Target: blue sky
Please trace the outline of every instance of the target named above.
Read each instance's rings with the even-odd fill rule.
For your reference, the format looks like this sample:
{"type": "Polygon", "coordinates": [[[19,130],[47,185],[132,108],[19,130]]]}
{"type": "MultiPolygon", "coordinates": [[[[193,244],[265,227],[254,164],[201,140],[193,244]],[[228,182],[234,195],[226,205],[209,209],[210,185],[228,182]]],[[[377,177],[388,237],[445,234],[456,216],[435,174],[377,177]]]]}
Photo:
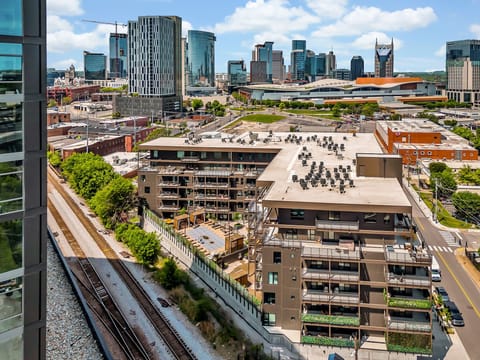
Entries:
{"type": "MultiPolygon", "coordinates": [[[[176,15],[182,17],[184,35],[189,29],[213,31],[216,35],[216,72],[226,72],[227,61],[243,59],[247,62],[251,60],[251,52],[255,44],[273,40],[275,50],[283,50],[286,65],[290,63],[291,39],[307,39],[307,48],[317,53],[333,50],[337,57],[337,68],[349,68],[351,56],[361,55],[365,62],[365,71],[373,71],[375,38],[381,43],[389,43],[393,37],[395,47],[394,72],[445,70],[445,41],[465,39],[480,39],[480,0],[435,1],[423,0],[392,0],[388,1],[344,0],[145,0],[47,0],[48,26],[47,30],[48,66],[64,70],[72,63],[79,69],[83,69],[82,50],[105,52],[108,56],[108,33],[115,31],[113,26],[83,22],[82,19],[124,23],[145,15],[176,15]]],[[[126,32],[126,28],[119,26],[119,32],[126,32]]]]}

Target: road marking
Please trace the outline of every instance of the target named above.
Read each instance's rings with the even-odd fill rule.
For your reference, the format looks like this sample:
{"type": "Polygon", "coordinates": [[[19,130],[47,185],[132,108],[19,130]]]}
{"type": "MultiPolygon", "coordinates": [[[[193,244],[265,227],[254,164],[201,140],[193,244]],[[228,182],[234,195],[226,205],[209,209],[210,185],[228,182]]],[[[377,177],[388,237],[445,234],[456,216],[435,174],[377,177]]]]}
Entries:
{"type": "Polygon", "coordinates": [[[476,307],[472,301],[470,297],[466,291],[463,287],[458,279],[446,261],[440,253],[438,253],[438,256],[441,261],[451,275],[454,280],[457,284],[460,289],[470,305],[471,305],[478,318],[480,318],[480,312],[476,307]]]}

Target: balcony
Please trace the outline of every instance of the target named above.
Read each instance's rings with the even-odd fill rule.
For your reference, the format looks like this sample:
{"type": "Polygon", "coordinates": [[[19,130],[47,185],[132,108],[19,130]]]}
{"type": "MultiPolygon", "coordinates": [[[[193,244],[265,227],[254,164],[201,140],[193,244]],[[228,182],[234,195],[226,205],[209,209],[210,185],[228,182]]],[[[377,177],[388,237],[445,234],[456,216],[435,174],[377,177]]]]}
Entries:
{"type": "Polygon", "coordinates": [[[160,181],[158,184],[159,187],[177,187],[181,185],[177,182],[173,181],[160,181]]]}
{"type": "Polygon", "coordinates": [[[384,297],[388,307],[393,307],[397,308],[410,309],[427,310],[431,309],[433,303],[431,299],[421,298],[420,297],[422,293],[420,290],[414,290],[413,293],[419,297],[396,296],[392,296],[384,291],[384,297]]]}
{"type": "Polygon", "coordinates": [[[385,259],[390,263],[399,263],[403,264],[410,263],[412,264],[423,263],[427,265],[431,264],[431,254],[428,253],[426,249],[422,249],[410,250],[399,248],[390,245],[386,245],[384,249],[385,253],[385,259]]]}
{"type": "Polygon", "coordinates": [[[198,156],[186,156],[182,158],[181,157],[181,162],[196,162],[200,161],[200,157],[198,156]]]}
{"type": "Polygon", "coordinates": [[[178,206],[174,205],[160,205],[158,208],[159,211],[178,211],[181,209],[178,206]]]}
{"type": "Polygon", "coordinates": [[[387,272],[385,275],[388,285],[401,287],[403,286],[426,287],[432,286],[431,285],[430,277],[426,273],[426,271],[424,275],[403,275],[395,274],[391,272],[387,272]]]}
{"type": "Polygon", "coordinates": [[[350,282],[359,282],[359,273],[354,271],[345,271],[333,270],[329,271],[328,269],[313,269],[305,268],[302,275],[304,279],[313,280],[329,280],[337,282],[345,281],[350,282]]]}
{"type": "Polygon", "coordinates": [[[347,338],[334,338],[323,336],[302,336],[301,338],[301,342],[305,344],[312,344],[324,346],[345,347],[354,347],[354,341],[347,338]]]}
{"type": "Polygon", "coordinates": [[[195,182],[194,185],[195,188],[213,188],[211,189],[218,188],[228,188],[229,186],[229,184],[227,183],[209,182],[204,183],[206,182],[199,183],[201,182],[195,182]]]}
{"type": "Polygon", "coordinates": [[[303,292],[303,301],[316,302],[333,302],[338,303],[359,304],[359,297],[358,293],[348,292],[332,292],[316,290],[304,289],[303,292]]]}
{"type": "Polygon", "coordinates": [[[309,245],[305,244],[302,249],[302,257],[315,258],[335,259],[344,260],[360,260],[360,253],[359,249],[353,249],[353,250],[333,245],[332,246],[326,245],[309,245]]]}
{"type": "Polygon", "coordinates": [[[388,320],[388,330],[405,331],[424,332],[428,333],[432,331],[432,326],[430,322],[424,321],[415,321],[414,319],[410,319],[400,318],[395,317],[388,320]]]}
{"type": "Polygon", "coordinates": [[[302,322],[327,324],[345,326],[359,326],[360,320],[358,316],[332,315],[328,315],[313,313],[302,314],[302,322]]]}
{"type": "Polygon", "coordinates": [[[315,224],[316,228],[320,230],[333,231],[358,231],[359,229],[359,221],[346,221],[324,220],[320,220],[316,219],[315,224]]]}
{"type": "Polygon", "coordinates": [[[161,192],[158,196],[158,198],[163,199],[178,199],[180,197],[177,193],[167,192],[161,192]]]}

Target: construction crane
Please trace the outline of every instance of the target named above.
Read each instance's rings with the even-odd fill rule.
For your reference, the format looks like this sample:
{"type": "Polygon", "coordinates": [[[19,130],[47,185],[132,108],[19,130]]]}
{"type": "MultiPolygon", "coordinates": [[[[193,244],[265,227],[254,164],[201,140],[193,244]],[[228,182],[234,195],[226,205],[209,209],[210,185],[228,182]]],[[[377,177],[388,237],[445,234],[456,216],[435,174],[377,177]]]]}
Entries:
{"type": "Polygon", "coordinates": [[[115,72],[114,72],[118,77],[119,73],[119,68],[118,70],[119,63],[118,58],[119,60],[118,45],[118,33],[117,29],[119,25],[120,26],[125,27],[129,25],[125,24],[116,22],[118,21],[112,22],[107,22],[92,20],[86,20],[84,19],[81,21],[93,23],[100,24],[112,25],[115,26],[115,62],[114,60],[115,72]]]}

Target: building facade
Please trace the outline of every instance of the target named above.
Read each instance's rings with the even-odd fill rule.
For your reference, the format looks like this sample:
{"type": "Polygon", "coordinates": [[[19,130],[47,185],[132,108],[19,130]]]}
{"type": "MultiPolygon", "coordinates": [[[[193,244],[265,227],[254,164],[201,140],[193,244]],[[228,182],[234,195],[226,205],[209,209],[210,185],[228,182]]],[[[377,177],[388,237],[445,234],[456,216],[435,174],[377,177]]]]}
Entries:
{"type": "Polygon", "coordinates": [[[448,98],[460,102],[472,103],[477,108],[480,104],[480,40],[461,40],[457,41],[451,41],[446,43],[446,63],[447,81],[446,94],[448,98]]]}
{"type": "Polygon", "coordinates": [[[332,71],[332,75],[330,76],[334,79],[343,80],[350,80],[351,78],[351,73],[350,69],[336,69],[332,71]]]}
{"type": "Polygon", "coordinates": [[[326,54],[324,53],[320,53],[316,55],[316,69],[317,71],[316,76],[318,77],[322,77],[326,75],[326,54]]]}
{"type": "Polygon", "coordinates": [[[362,57],[360,56],[353,56],[350,63],[350,69],[351,75],[350,80],[355,80],[359,77],[363,77],[364,73],[364,61],[362,57]]]}
{"type": "Polygon", "coordinates": [[[329,51],[328,55],[327,53],[326,56],[326,75],[330,77],[331,75],[332,77],[333,72],[336,68],[336,57],[333,51],[329,51]]]}
{"type": "Polygon", "coordinates": [[[390,44],[378,44],[378,40],[376,40],[375,47],[375,77],[393,77],[394,65],[394,49],[393,38],[390,44]]]}
{"type": "Polygon", "coordinates": [[[4,0],[0,8],[0,82],[0,135],[2,139],[0,143],[0,251],[0,339],[1,359],[46,359],[46,263],[47,259],[46,240],[47,233],[46,174],[47,165],[46,154],[46,4],[46,0],[4,0]]]}
{"type": "Polygon", "coordinates": [[[109,56],[110,60],[109,64],[110,68],[110,78],[127,78],[128,43],[127,34],[119,33],[110,33],[109,44],[109,56]]]}
{"type": "Polygon", "coordinates": [[[210,32],[193,30],[189,30],[188,33],[186,51],[186,72],[187,86],[186,90],[187,94],[194,92],[195,88],[210,88],[215,89],[215,44],[216,38],[214,34],[210,32]]]}
{"type": "Polygon", "coordinates": [[[251,61],[250,64],[250,82],[253,83],[264,83],[268,82],[267,69],[267,63],[264,61],[251,61]]]}
{"type": "Polygon", "coordinates": [[[272,77],[273,49],[273,42],[266,42],[263,44],[259,44],[255,45],[255,49],[252,52],[252,62],[265,62],[266,69],[265,67],[266,82],[272,82],[272,77]]]}
{"type": "Polygon", "coordinates": [[[306,50],[306,40],[292,40],[291,62],[290,65],[290,76],[292,81],[301,81],[305,80],[306,50]]]}
{"type": "Polygon", "coordinates": [[[285,78],[285,67],[283,55],[283,51],[279,50],[273,50],[272,53],[272,81],[274,82],[278,82],[282,83],[285,78]]]}
{"type": "Polygon", "coordinates": [[[84,71],[85,81],[98,80],[105,80],[107,77],[107,57],[102,53],[94,53],[86,51],[83,52],[84,58],[84,71]]]}
{"type": "Polygon", "coordinates": [[[230,87],[234,87],[243,86],[247,84],[247,74],[245,64],[243,60],[229,60],[227,64],[228,78],[228,82],[230,87]]]}

